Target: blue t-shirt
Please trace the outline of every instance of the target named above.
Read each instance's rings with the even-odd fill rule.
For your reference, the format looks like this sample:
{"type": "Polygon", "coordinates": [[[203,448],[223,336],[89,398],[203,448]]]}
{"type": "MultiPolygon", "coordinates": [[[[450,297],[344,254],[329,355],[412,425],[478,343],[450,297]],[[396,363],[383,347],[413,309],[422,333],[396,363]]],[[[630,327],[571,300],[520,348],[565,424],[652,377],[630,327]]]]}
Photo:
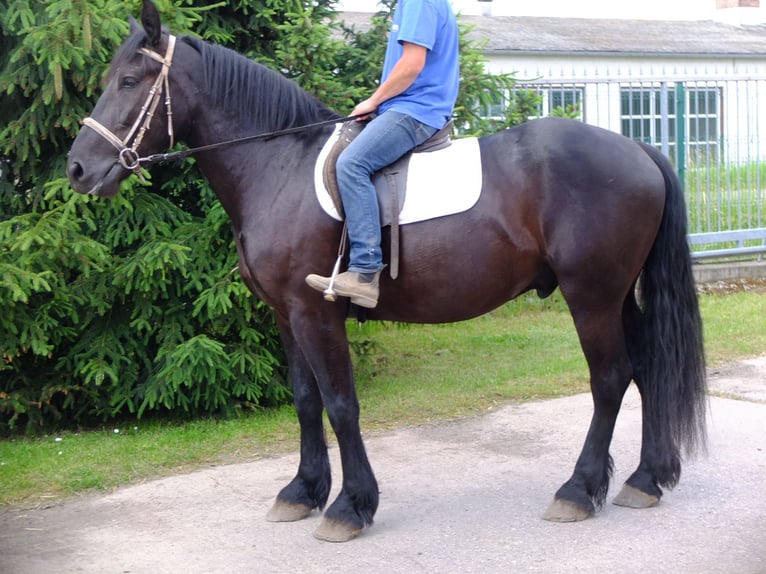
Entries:
{"type": "Polygon", "coordinates": [[[390,109],[412,116],[419,121],[440,130],[451,117],[459,89],[459,34],[456,19],[449,0],[399,0],[395,10],[385,58],[381,83],[386,80],[403,53],[402,42],[410,42],[424,47],[428,50],[424,68],[410,87],[402,93],[386,101],[379,106],[379,114],[390,109]]]}

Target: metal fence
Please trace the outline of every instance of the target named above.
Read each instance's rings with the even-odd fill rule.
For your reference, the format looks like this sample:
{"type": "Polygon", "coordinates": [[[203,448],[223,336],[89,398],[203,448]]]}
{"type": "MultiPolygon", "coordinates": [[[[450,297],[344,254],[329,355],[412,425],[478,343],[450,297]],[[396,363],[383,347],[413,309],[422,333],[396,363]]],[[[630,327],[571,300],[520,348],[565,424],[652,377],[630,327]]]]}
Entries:
{"type": "Polygon", "coordinates": [[[541,116],[562,108],[570,115],[574,112],[581,120],[657,146],[671,159],[683,183],[688,208],[689,240],[695,258],[746,256],[762,257],[766,250],[766,108],[766,73],[710,77],[709,73],[663,73],[639,81],[617,76],[584,79],[556,73],[540,74],[541,79],[519,82],[517,90],[533,90],[539,97],[539,112],[541,116]]]}

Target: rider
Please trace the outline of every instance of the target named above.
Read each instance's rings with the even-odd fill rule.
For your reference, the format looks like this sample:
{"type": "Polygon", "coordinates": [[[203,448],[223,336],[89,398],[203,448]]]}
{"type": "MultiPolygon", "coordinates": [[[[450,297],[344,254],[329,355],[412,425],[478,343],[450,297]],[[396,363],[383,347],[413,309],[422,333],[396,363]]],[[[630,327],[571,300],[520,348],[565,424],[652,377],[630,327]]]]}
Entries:
{"type": "MultiPolygon", "coordinates": [[[[371,114],[378,113],[339,156],[336,168],[338,185],[347,221],[350,250],[348,270],[335,278],[334,289],[339,296],[351,297],[351,303],[374,309],[378,302],[380,273],[383,268],[379,207],[371,175],[394,162],[443,128],[451,117],[458,92],[459,76],[458,26],[449,0],[398,0],[389,37],[380,85],[372,95],[354,108],[352,115],[360,115],[357,121],[368,119],[371,114]]],[[[329,287],[330,278],[312,274],[305,279],[312,288],[323,291],[329,287]]]]}

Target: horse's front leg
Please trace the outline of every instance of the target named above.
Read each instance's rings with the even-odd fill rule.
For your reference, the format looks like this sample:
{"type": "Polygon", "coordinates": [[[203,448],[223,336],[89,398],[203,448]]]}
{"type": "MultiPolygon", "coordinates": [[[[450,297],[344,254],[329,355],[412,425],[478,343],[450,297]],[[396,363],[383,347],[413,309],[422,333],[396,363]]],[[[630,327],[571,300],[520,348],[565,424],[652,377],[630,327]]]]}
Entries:
{"type": "Polygon", "coordinates": [[[313,535],[320,539],[335,542],[347,541],[358,535],[364,527],[371,525],[379,502],[378,485],[367,456],[360,431],[359,420],[360,411],[353,378],[350,353],[345,328],[345,321],[341,316],[338,322],[321,322],[321,326],[305,324],[305,337],[299,339],[303,350],[313,368],[327,414],[338,441],[343,475],[342,488],[337,498],[325,512],[325,517],[313,535]]]}
{"type": "MultiPolygon", "coordinates": [[[[305,318],[292,320],[288,330],[296,347],[292,350],[301,358],[298,362],[304,376],[297,380],[293,377],[293,387],[297,389],[295,401],[301,426],[301,468],[305,474],[315,477],[320,459],[323,472],[326,464],[326,485],[329,490],[329,467],[321,424],[321,405],[323,404],[338,441],[343,474],[342,488],[337,498],[326,511],[324,519],[315,532],[316,538],[336,542],[347,541],[358,535],[363,528],[371,524],[379,502],[378,485],[367,457],[359,427],[359,406],[354,383],[343,314],[334,309],[311,322],[305,318]],[[322,458],[318,453],[321,438],[322,458]]],[[[300,471],[295,480],[279,494],[278,501],[302,504],[296,498],[307,491],[305,476],[300,471]]]]}
{"type": "Polygon", "coordinates": [[[315,509],[323,509],[329,496],[331,485],[331,472],[322,419],[323,403],[313,372],[295,339],[287,322],[276,317],[288,362],[289,375],[292,383],[293,396],[300,427],[300,461],[297,474],[293,480],[280,491],[274,504],[267,515],[267,520],[277,522],[296,521],[306,517],[315,509]]]}

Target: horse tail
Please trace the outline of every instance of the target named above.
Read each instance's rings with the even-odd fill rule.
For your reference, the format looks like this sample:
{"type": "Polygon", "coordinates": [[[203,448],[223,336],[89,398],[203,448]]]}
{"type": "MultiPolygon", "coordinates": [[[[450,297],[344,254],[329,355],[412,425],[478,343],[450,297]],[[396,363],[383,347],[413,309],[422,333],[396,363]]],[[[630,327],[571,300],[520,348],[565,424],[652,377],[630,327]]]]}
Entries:
{"type": "Polygon", "coordinates": [[[680,476],[681,451],[690,454],[706,447],[706,379],[702,324],[687,237],[687,215],[681,182],[667,158],[652,146],[641,143],[642,147],[661,170],[665,184],[665,206],[658,234],[646,261],[640,279],[642,315],[637,364],[633,366],[644,404],[644,426],[658,447],[658,468],[654,469],[659,484],[674,487],[680,476]]]}

